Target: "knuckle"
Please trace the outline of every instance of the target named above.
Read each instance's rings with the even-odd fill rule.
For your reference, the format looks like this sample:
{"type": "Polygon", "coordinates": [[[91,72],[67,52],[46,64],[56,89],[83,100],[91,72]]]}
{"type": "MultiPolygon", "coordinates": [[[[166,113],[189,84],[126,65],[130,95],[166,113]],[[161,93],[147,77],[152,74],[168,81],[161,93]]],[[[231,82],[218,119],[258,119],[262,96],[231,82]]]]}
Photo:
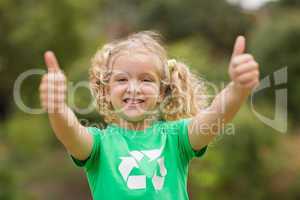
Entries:
{"type": "Polygon", "coordinates": [[[66,80],[65,79],[64,75],[62,73],[58,73],[56,78],[58,79],[56,80],[62,81],[66,80]]]}
{"type": "Polygon", "coordinates": [[[237,67],[236,66],[235,71],[236,76],[237,76],[241,75],[242,71],[241,67],[237,67]]]}
{"type": "Polygon", "coordinates": [[[248,59],[250,60],[254,60],[254,58],[252,54],[245,54],[248,59]]]}
{"type": "Polygon", "coordinates": [[[232,60],[232,65],[234,66],[238,65],[238,62],[237,57],[234,57],[232,60]]]}
{"type": "Polygon", "coordinates": [[[66,90],[67,89],[63,86],[57,86],[56,88],[55,86],[55,91],[58,92],[65,92],[66,90]]]}
{"type": "Polygon", "coordinates": [[[251,64],[255,69],[258,69],[259,66],[257,62],[256,61],[252,61],[251,64]]]}

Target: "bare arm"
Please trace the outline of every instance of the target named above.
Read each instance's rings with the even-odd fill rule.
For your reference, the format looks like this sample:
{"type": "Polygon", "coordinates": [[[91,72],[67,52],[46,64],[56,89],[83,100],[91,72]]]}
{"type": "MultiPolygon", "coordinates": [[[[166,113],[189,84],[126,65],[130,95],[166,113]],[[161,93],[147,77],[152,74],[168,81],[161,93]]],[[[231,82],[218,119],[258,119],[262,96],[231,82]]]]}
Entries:
{"type": "Polygon", "coordinates": [[[54,54],[51,52],[45,52],[45,62],[48,69],[48,73],[43,76],[40,86],[40,97],[42,106],[48,113],[49,120],[55,134],[59,141],[64,145],[68,152],[76,158],[80,160],[85,160],[89,155],[92,149],[93,140],[92,136],[88,133],[86,128],[80,124],[77,118],[71,109],[67,106],[65,102],[66,84],[66,79],[63,73],[59,68],[59,66],[54,54]]]}
{"type": "Polygon", "coordinates": [[[229,74],[232,82],[216,96],[211,105],[207,110],[197,114],[192,120],[188,127],[189,133],[189,139],[193,149],[198,150],[209,144],[218,134],[222,125],[230,122],[243,104],[253,88],[258,84],[259,80],[259,74],[258,65],[254,59],[250,54],[244,54],[245,46],[245,40],[243,37],[239,37],[236,42],[235,45],[230,65],[229,66],[229,74]]]}
{"type": "Polygon", "coordinates": [[[208,109],[202,112],[197,114],[192,120],[189,126],[189,136],[190,142],[193,148],[198,150],[207,145],[217,136],[223,124],[230,122],[238,111],[243,103],[247,97],[247,93],[240,91],[236,91],[238,90],[235,86],[233,82],[232,82],[216,96],[211,105],[208,109]]]}
{"type": "Polygon", "coordinates": [[[60,142],[64,145],[68,152],[76,158],[80,160],[85,160],[89,155],[92,149],[93,139],[91,135],[87,131],[86,127],[82,126],[73,112],[66,104],[63,112],[59,113],[48,113],[49,120],[56,136],[60,142]]]}

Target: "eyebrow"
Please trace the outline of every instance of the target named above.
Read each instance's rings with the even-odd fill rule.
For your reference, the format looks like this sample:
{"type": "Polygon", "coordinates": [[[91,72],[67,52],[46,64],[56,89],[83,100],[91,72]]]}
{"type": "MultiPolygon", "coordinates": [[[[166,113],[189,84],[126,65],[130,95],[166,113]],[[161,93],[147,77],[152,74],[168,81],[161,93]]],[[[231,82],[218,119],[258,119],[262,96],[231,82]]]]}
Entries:
{"type": "MultiPolygon", "coordinates": [[[[129,73],[127,72],[121,71],[117,71],[119,72],[114,72],[113,74],[114,76],[123,75],[129,75],[129,73]]],[[[138,76],[150,76],[154,78],[155,78],[155,74],[153,73],[145,72],[147,73],[142,73],[138,76]]]]}
{"type": "Polygon", "coordinates": [[[117,71],[112,72],[111,76],[113,77],[124,76],[129,76],[129,73],[128,73],[124,71],[119,70],[117,71]]]}

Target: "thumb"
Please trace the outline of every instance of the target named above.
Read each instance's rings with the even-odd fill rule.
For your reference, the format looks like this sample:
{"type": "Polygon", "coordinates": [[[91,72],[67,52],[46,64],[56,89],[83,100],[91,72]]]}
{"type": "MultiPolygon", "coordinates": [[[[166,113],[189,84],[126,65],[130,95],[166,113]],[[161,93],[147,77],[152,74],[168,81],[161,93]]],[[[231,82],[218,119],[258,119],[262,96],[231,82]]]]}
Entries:
{"type": "Polygon", "coordinates": [[[47,51],[46,53],[45,51],[44,57],[45,63],[47,67],[48,71],[55,71],[60,69],[59,65],[54,53],[51,51],[47,51]]]}
{"type": "Polygon", "coordinates": [[[233,50],[232,57],[239,55],[244,53],[246,46],[246,41],[244,36],[238,36],[236,39],[233,50]]]}

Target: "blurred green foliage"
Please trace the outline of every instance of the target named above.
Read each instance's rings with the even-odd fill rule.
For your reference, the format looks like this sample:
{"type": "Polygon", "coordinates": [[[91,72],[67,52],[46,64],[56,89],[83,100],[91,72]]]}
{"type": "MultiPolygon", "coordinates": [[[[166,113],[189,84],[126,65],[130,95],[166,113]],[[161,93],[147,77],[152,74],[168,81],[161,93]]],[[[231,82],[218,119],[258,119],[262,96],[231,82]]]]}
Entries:
{"type": "Polygon", "coordinates": [[[230,5],[225,1],[214,0],[208,1],[198,1],[192,0],[183,2],[178,0],[157,1],[150,1],[146,4],[143,5],[142,10],[143,15],[140,21],[141,27],[148,29],[153,27],[162,31],[169,40],[174,40],[193,35],[204,37],[209,43],[218,49],[228,53],[231,52],[232,42],[237,34],[244,34],[252,27],[251,18],[241,13],[241,10],[236,7],[230,5]],[[230,29],[226,28],[230,25],[230,29]]]}
{"type": "MultiPolygon", "coordinates": [[[[297,83],[300,75],[300,56],[299,58],[300,48],[297,41],[300,41],[300,31],[299,10],[290,9],[287,13],[286,10],[272,13],[269,19],[265,19],[264,23],[259,24],[252,36],[252,47],[253,53],[261,65],[262,77],[269,75],[278,70],[284,67],[288,67],[288,79],[289,83],[287,86],[289,92],[295,91],[299,91],[300,87],[297,83]]],[[[296,92],[297,93],[289,93],[288,104],[288,109],[290,116],[290,118],[296,121],[300,119],[300,108],[297,106],[300,98],[300,94],[296,92]]],[[[270,95],[270,101],[274,100],[274,96],[270,95]]]]}
{"type": "MultiPolygon", "coordinates": [[[[37,115],[24,113],[13,99],[14,82],[19,75],[29,69],[36,68],[45,69],[43,61],[43,52],[48,49],[55,51],[62,67],[71,83],[75,84],[79,81],[87,81],[90,59],[97,49],[110,39],[123,36],[131,32],[147,29],[155,29],[162,33],[165,39],[170,57],[183,61],[203,78],[221,89],[229,81],[227,69],[235,37],[240,34],[246,35],[249,51],[254,54],[261,66],[262,78],[285,66],[288,67],[288,84],[284,86],[288,88],[289,129],[287,134],[281,135],[255,117],[248,104],[243,107],[233,122],[234,134],[229,134],[228,127],[224,129],[223,134],[214,141],[203,159],[192,161],[189,183],[189,192],[192,199],[300,199],[300,161],[297,157],[300,140],[297,122],[300,117],[297,103],[300,99],[297,82],[300,75],[300,47],[299,0],[284,0],[273,2],[254,12],[247,12],[236,5],[230,4],[226,1],[186,0],[147,1],[129,0],[120,1],[112,0],[93,0],[89,1],[77,0],[46,1],[30,0],[0,0],[0,70],[1,74],[0,85],[0,199],[6,200],[29,199],[88,199],[90,193],[82,172],[72,165],[66,152],[56,139],[50,126],[46,114],[37,115]]],[[[22,98],[27,106],[39,108],[38,87],[40,76],[36,76],[27,78],[22,87],[22,98]]],[[[255,99],[255,109],[264,115],[272,118],[274,114],[274,86],[260,93],[255,99]]],[[[86,107],[92,100],[87,87],[76,90],[75,105],[80,108],[86,107]]],[[[87,126],[103,121],[95,111],[88,114],[76,113],[79,119],[87,126]]]]}
{"type": "Polygon", "coordinates": [[[279,0],[279,5],[283,7],[285,6],[288,7],[297,7],[295,6],[300,7],[300,2],[296,0],[281,0],[280,2],[279,0]]]}

